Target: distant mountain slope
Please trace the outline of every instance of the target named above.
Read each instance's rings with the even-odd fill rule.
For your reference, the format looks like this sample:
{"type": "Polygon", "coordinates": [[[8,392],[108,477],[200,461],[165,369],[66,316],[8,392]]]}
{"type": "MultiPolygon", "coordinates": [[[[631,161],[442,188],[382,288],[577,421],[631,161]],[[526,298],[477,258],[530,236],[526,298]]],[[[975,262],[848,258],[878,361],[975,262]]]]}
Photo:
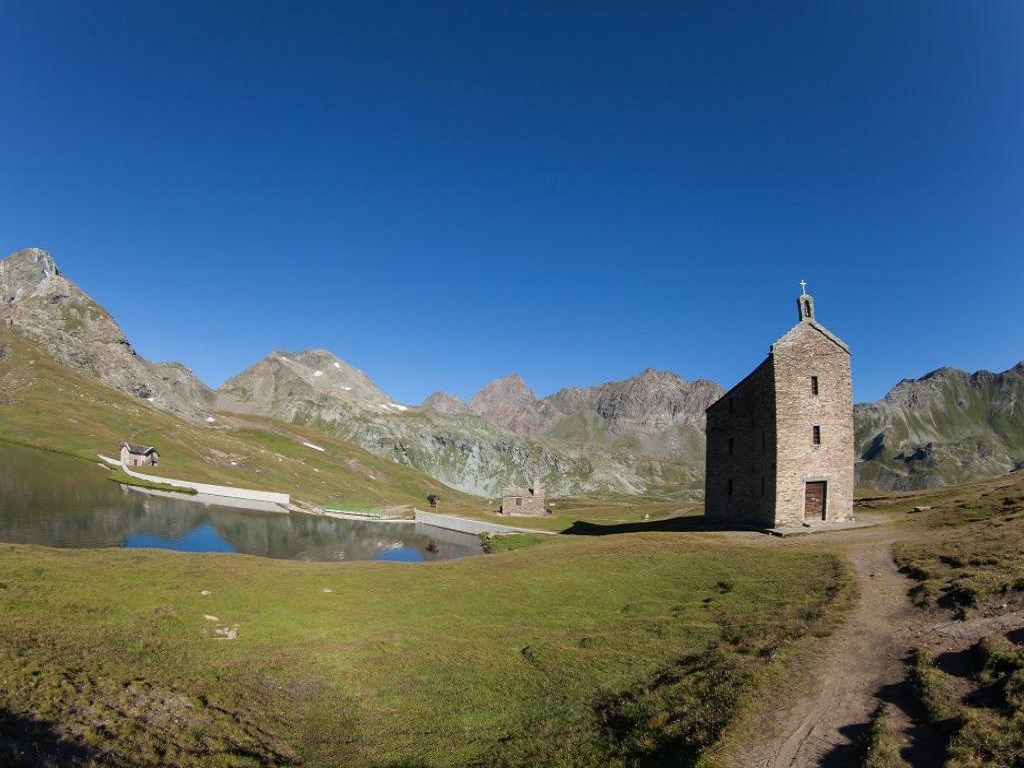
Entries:
{"type": "Polygon", "coordinates": [[[293,423],[308,425],[326,433],[353,442],[379,456],[419,469],[451,486],[478,495],[497,496],[508,485],[521,485],[538,476],[552,493],[611,491],[637,494],[646,484],[635,470],[617,461],[604,450],[581,450],[546,440],[515,435],[471,413],[445,412],[396,404],[364,374],[325,350],[314,350],[301,353],[275,352],[224,384],[218,392],[218,406],[224,410],[267,415],[293,423]]]}
{"type": "Polygon", "coordinates": [[[978,477],[1005,473],[1024,466],[1024,361],[1002,373],[981,371],[971,374],[951,368],[942,368],[915,380],[903,380],[879,402],[855,405],[855,420],[858,486],[882,489],[911,489],[931,487],[978,477]]]}
{"type": "MultiPolygon", "coordinates": [[[[639,451],[652,456],[698,458],[693,450],[703,443],[706,409],[725,392],[717,383],[708,380],[688,381],[671,372],[648,369],[638,375],[623,381],[606,383],[595,387],[562,389],[546,400],[559,411],[570,416],[585,416],[576,423],[598,424],[597,432],[614,444],[632,445],[639,451]]],[[[566,424],[558,424],[549,432],[571,440],[574,436],[566,424]]],[[[703,448],[699,447],[699,459],[703,462],[703,448]]]]}
{"type": "Polygon", "coordinates": [[[531,439],[545,439],[551,447],[600,460],[605,466],[618,465],[630,472],[629,488],[635,488],[638,481],[646,491],[680,494],[692,491],[702,486],[704,466],[704,411],[725,391],[716,383],[704,380],[689,382],[673,373],[649,369],[630,379],[586,388],[569,388],[540,399],[516,373],[492,381],[466,403],[449,395],[435,393],[423,403],[423,411],[439,414],[473,413],[494,426],[531,439]]]}
{"type": "MultiPolygon", "coordinates": [[[[670,372],[647,369],[635,377],[585,388],[575,387],[563,389],[543,399],[537,397],[519,375],[513,374],[492,381],[478,392],[466,406],[467,410],[504,429],[523,435],[548,435],[578,443],[597,441],[609,445],[621,440],[626,444],[638,444],[645,441],[632,439],[638,436],[653,437],[676,427],[703,433],[706,408],[723,394],[724,390],[715,382],[704,380],[689,382],[670,372]]],[[[453,403],[436,393],[423,404],[427,408],[454,410],[453,403]]],[[[661,446],[657,440],[647,442],[657,455],[675,455],[671,445],[675,437],[671,437],[661,446]]]]}
{"type": "Polygon", "coordinates": [[[210,409],[215,395],[188,369],[179,363],[152,363],[137,355],[128,340],[108,312],[60,273],[50,254],[38,248],[29,248],[14,253],[0,262],[0,321],[32,340],[56,360],[74,370],[94,376],[109,386],[161,408],[172,411],[196,421],[210,409]]]}
{"type": "Polygon", "coordinates": [[[326,350],[308,350],[300,353],[276,351],[227,381],[218,391],[227,397],[220,398],[220,405],[226,409],[276,414],[290,421],[294,413],[288,405],[331,398],[361,409],[393,411],[405,410],[405,406],[393,402],[364,372],[353,367],[326,350]]]}

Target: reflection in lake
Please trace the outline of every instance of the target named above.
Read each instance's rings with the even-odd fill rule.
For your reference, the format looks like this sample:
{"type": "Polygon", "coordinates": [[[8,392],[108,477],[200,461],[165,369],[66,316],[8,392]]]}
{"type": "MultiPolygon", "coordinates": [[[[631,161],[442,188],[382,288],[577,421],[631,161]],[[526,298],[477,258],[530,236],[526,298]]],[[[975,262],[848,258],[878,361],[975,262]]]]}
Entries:
{"type": "Polygon", "coordinates": [[[192,552],[234,552],[235,548],[221,537],[210,523],[191,530],[179,538],[171,540],[150,534],[135,534],[125,539],[124,546],[128,548],[145,548],[192,552]]]}
{"type": "Polygon", "coordinates": [[[106,471],[91,463],[38,450],[0,443],[0,541],[61,547],[142,547],[194,552],[235,552],[278,558],[314,561],[387,560],[414,562],[456,558],[481,553],[478,537],[414,524],[337,520],[332,518],[244,509],[226,505],[213,497],[188,497],[165,493],[156,494],[123,487],[108,480],[106,471]]]}

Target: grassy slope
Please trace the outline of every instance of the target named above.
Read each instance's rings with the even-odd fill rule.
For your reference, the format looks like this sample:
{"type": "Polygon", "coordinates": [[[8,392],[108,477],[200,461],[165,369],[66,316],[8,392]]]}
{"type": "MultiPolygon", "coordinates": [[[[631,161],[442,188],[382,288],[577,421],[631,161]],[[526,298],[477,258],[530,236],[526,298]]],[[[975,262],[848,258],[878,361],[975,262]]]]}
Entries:
{"type": "Polygon", "coordinates": [[[819,626],[822,614],[841,602],[842,571],[831,554],[727,545],[721,540],[677,533],[559,539],[531,549],[425,566],[365,563],[334,565],[270,561],[240,556],[201,556],[151,552],[65,551],[15,546],[0,547],[0,728],[0,751],[6,722],[21,724],[18,746],[43,753],[102,758],[118,764],[223,765],[298,763],[313,765],[630,764],[640,758],[686,765],[692,752],[715,740],[732,717],[746,687],[779,648],[819,626]],[[238,625],[235,641],[208,639],[214,628],[238,625]],[[810,570],[825,578],[800,578],[810,570]]]}
{"type": "MultiPolygon", "coordinates": [[[[959,618],[968,621],[1024,611],[1024,472],[928,493],[902,497],[898,504],[929,508],[909,523],[923,532],[899,544],[895,551],[897,563],[917,582],[910,595],[921,610],[935,612],[937,621],[959,618]]],[[[946,765],[955,768],[980,765],[1024,765],[1024,632],[982,626],[980,639],[964,651],[952,654],[921,646],[910,669],[916,691],[934,727],[942,732],[947,743],[946,765]],[[960,668],[950,667],[950,656],[963,659],[960,668]]]]}
{"type": "Polygon", "coordinates": [[[122,440],[158,446],[161,458],[160,475],[200,481],[287,492],[300,499],[315,501],[343,501],[364,506],[375,504],[425,504],[427,493],[440,492],[448,510],[478,509],[482,501],[449,488],[415,470],[379,458],[355,446],[304,427],[253,417],[221,416],[216,426],[195,425],[121,394],[56,363],[28,341],[0,327],[0,344],[10,351],[0,363],[0,439],[51,449],[93,460],[96,453],[115,456],[122,440]],[[308,441],[327,450],[323,453],[301,445],[308,441]]]}

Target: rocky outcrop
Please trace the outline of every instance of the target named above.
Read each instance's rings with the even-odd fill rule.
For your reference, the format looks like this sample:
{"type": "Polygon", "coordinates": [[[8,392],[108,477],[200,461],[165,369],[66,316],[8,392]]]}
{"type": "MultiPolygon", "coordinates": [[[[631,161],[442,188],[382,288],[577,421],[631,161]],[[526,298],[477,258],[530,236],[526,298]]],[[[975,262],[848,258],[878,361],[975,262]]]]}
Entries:
{"type": "Polygon", "coordinates": [[[152,363],[139,356],[109,313],[60,273],[51,255],[42,249],[30,248],[15,252],[0,262],[0,319],[17,332],[35,341],[57,361],[79,372],[94,376],[106,385],[192,420],[197,420],[208,411],[214,398],[213,393],[185,366],[175,363],[152,363]]]}
{"type": "Polygon", "coordinates": [[[1013,471],[1024,459],[1024,366],[1023,362],[1002,373],[980,371],[973,374],[950,368],[941,368],[918,379],[901,381],[880,402],[855,405],[855,420],[858,486],[882,489],[913,489],[929,487],[1013,471]]]}

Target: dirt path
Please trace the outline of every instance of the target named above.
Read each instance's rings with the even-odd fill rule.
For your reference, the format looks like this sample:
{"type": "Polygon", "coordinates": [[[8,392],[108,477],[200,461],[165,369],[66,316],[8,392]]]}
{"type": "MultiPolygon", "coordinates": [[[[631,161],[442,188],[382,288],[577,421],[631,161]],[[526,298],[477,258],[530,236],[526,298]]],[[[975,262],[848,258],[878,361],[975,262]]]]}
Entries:
{"type": "Polygon", "coordinates": [[[760,768],[806,768],[812,766],[857,766],[862,755],[861,738],[881,698],[896,704],[896,724],[908,730],[911,724],[906,712],[910,696],[905,683],[906,671],[903,660],[923,628],[907,597],[908,581],[898,573],[892,559],[892,545],[896,537],[891,525],[883,525],[862,531],[814,535],[817,541],[799,540],[799,546],[824,546],[840,549],[854,570],[860,591],[858,605],[834,636],[821,640],[820,663],[810,676],[803,695],[777,714],[773,722],[763,723],[762,733],[775,733],[759,745],[751,745],[751,751],[738,764],[760,768]]]}

